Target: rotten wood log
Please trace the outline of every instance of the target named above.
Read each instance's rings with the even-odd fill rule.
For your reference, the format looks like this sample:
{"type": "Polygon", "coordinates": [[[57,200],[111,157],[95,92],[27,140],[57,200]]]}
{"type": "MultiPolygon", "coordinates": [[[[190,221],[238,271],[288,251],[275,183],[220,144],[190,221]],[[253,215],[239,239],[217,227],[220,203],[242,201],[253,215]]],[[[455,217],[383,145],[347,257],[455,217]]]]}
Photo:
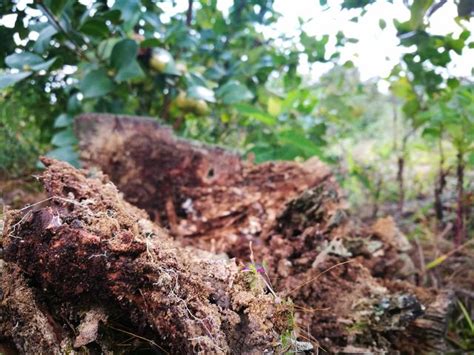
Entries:
{"type": "Polygon", "coordinates": [[[4,270],[2,284],[3,297],[0,314],[7,320],[2,334],[10,337],[22,353],[64,353],[73,348],[80,348],[96,341],[99,323],[106,323],[108,319],[117,319],[133,326],[134,334],[146,334],[146,338],[159,350],[176,353],[182,352],[239,353],[251,353],[277,350],[280,345],[280,335],[286,332],[290,309],[285,302],[275,302],[274,296],[250,288],[246,273],[241,273],[234,261],[216,258],[208,253],[178,246],[165,231],[149,222],[142,211],[123,201],[114,185],[101,174],[89,177],[88,172],[77,170],[66,164],[43,159],[48,168],[41,178],[49,197],[36,205],[21,210],[7,211],[3,237],[4,258],[9,268],[4,270]],[[32,289],[22,286],[22,279],[8,274],[18,267],[29,281],[32,289]],[[69,325],[78,334],[74,335],[64,325],[69,325]]]}
{"type": "MultiPolygon", "coordinates": [[[[86,166],[104,171],[124,194],[128,201],[147,211],[151,218],[170,229],[172,235],[183,244],[198,247],[216,253],[225,253],[231,257],[248,258],[249,252],[248,243],[252,242],[257,251],[268,241],[278,217],[284,213],[286,205],[305,192],[316,196],[307,202],[313,209],[309,218],[310,233],[319,235],[311,245],[323,246],[319,243],[342,238],[353,250],[352,254],[364,256],[364,261],[374,276],[390,276],[407,278],[414,275],[413,264],[407,254],[411,247],[390,218],[378,221],[373,227],[357,226],[351,218],[344,199],[340,198],[340,191],[329,169],[315,157],[303,163],[287,162],[273,162],[257,165],[242,159],[236,154],[222,149],[176,138],[169,128],[149,119],[121,116],[88,114],[76,118],[76,130],[80,139],[81,157],[86,166]],[[319,218],[326,209],[326,220],[319,218]]],[[[291,232],[296,236],[303,235],[304,226],[291,232]]],[[[294,246],[304,238],[294,238],[294,246]]],[[[313,248],[313,254],[320,252],[313,248]]]]}
{"type": "Polygon", "coordinates": [[[57,341],[55,346],[63,351],[81,345],[90,350],[97,346],[103,351],[121,343],[110,329],[121,329],[154,346],[173,352],[193,351],[239,353],[309,349],[308,341],[331,352],[404,352],[443,351],[451,294],[417,287],[407,282],[412,271],[407,254],[408,243],[390,218],[381,220],[370,227],[354,221],[328,168],[315,158],[304,163],[280,162],[255,165],[226,150],[175,138],[168,129],[150,120],[109,115],[85,115],[76,120],[82,159],[90,170],[78,171],[64,164],[47,161],[51,166],[42,178],[50,199],[21,211],[9,211],[2,242],[7,262],[2,273],[3,300],[0,306],[0,317],[6,320],[3,333],[23,351],[34,342],[27,331],[37,323],[28,322],[26,310],[19,326],[23,335],[15,337],[16,304],[11,292],[11,270],[18,270],[40,313],[38,319],[46,319],[57,341]],[[143,212],[123,201],[115,187],[99,170],[106,172],[128,201],[145,209],[153,220],[169,230],[153,225],[143,212]],[[243,268],[226,259],[227,255],[249,263],[243,268]]]}
{"type": "Polygon", "coordinates": [[[379,220],[372,226],[362,226],[351,219],[345,202],[340,196],[340,191],[328,168],[315,158],[303,163],[281,162],[256,165],[242,159],[235,153],[174,137],[169,129],[152,120],[122,116],[89,114],[76,118],[76,130],[80,139],[81,157],[87,166],[96,167],[106,172],[124,193],[126,199],[147,210],[151,217],[168,227],[175,238],[184,244],[249,260],[248,243],[252,242],[256,260],[267,262],[267,271],[274,288],[282,294],[291,296],[302,311],[296,311],[297,321],[304,336],[318,339],[323,346],[338,351],[362,344],[379,344],[369,350],[377,351],[397,348],[397,344],[405,344],[408,350],[433,349],[444,350],[443,336],[437,336],[435,342],[422,337],[423,331],[417,331],[418,341],[407,346],[410,335],[405,332],[414,319],[423,319],[424,329],[439,335],[446,330],[446,321],[451,297],[449,292],[439,293],[405,286],[405,290],[397,288],[392,293],[392,280],[397,278],[408,279],[414,274],[413,264],[408,255],[410,245],[390,218],[379,220]],[[387,301],[396,317],[389,317],[382,326],[382,317],[377,312],[390,312],[385,308],[387,301]],[[331,269],[335,265],[348,260],[352,262],[331,269]],[[438,317],[429,316],[433,311],[438,317]]]}
{"type": "Polygon", "coordinates": [[[231,257],[248,255],[248,244],[251,240],[258,245],[260,233],[270,227],[286,203],[308,189],[331,177],[329,169],[316,158],[301,164],[290,162],[270,163],[255,165],[241,159],[238,154],[213,146],[209,146],[176,138],[168,127],[159,125],[156,121],[123,116],[87,114],[76,118],[76,130],[79,137],[81,158],[86,167],[97,168],[105,172],[119,188],[129,202],[147,211],[151,219],[170,229],[171,233],[183,243],[207,249],[215,253],[225,252],[231,257]]]}

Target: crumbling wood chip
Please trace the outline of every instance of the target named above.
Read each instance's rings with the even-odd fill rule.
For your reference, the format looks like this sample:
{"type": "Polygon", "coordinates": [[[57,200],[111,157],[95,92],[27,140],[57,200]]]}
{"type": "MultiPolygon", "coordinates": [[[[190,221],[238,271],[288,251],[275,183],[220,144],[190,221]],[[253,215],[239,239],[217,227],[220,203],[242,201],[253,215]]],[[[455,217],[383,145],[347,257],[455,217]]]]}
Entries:
{"type": "Polygon", "coordinates": [[[88,344],[96,340],[98,335],[99,325],[100,322],[106,322],[108,317],[104,310],[100,309],[90,309],[84,316],[78,328],[78,334],[75,339],[74,343],[74,347],[79,348],[88,344]]]}
{"type": "Polygon", "coordinates": [[[398,228],[393,218],[389,216],[390,217],[380,218],[373,224],[372,229],[374,234],[387,244],[393,247],[400,252],[406,252],[410,250],[411,246],[406,237],[398,228]]]}

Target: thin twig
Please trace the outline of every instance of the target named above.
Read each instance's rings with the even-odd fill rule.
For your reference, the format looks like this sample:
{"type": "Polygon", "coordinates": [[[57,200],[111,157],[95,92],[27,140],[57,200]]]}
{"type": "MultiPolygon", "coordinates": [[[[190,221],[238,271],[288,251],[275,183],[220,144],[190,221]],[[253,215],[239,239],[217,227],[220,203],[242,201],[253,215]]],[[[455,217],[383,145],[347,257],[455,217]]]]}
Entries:
{"type": "Polygon", "coordinates": [[[119,328],[114,327],[110,325],[107,325],[107,327],[112,329],[123,333],[139,339],[143,340],[165,352],[166,354],[170,354],[170,353],[161,347],[154,341],[133,333],[127,331],[119,328]]]}
{"type": "Polygon", "coordinates": [[[321,276],[326,273],[335,268],[352,262],[356,260],[352,259],[334,265],[320,273],[316,276],[314,277],[294,288],[289,291],[288,294],[290,294],[304,286],[314,281],[315,281],[321,276]]]}

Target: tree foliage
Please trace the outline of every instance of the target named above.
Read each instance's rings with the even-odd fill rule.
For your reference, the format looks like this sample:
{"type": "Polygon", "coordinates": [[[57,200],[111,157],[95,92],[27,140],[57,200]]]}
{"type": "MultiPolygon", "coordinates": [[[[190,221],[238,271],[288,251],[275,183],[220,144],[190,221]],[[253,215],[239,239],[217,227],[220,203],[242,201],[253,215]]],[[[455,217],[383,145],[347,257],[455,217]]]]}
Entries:
{"type": "MultiPolygon", "coordinates": [[[[460,34],[434,35],[430,33],[430,16],[443,8],[444,1],[418,0],[407,2],[411,17],[406,21],[394,21],[401,46],[408,49],[387,79],[391,86],[392,98],[380,94],[375,83],[362,83],[352,62],[341,63],[338,49],[358,41],[339,31],[335,37],[336,49],[329,47],[330,35],[311,36],[301,28],[296,38],[282,34],[277,37],[264,36],[261,29],[275,24],[281,15],[275,12],[272,0],[235,0],[230,8],[222,9],[216,0],[191,0],[183,11],[177,11],[173,1],[134,0],[109,2],[92,0],[87,6],[77,1],[53,0],[29,3],[2,2],[1,14],[17,16],[13,28],[0,27],[7,40],[0,45],[0,83],[3,101],[22,107],[38,106],[29,112],[29,120],[43,132],[35,142],[39,151],[48,149],[50,155],[78,164],[72,125],[73,115],[92,111],[143,115],[156,117],[171,125],[182,135],[215,143],[231,145],[244,152],[251,152],[257,160],[307,158],[315,155],[332,162],[342,158],[331,147],[335,141],[359,137],[355,132],[372,132],[371,123],[391,110],[392,103],[400,104],[409,131],[422,132],[427,142],[449,140],[461,154],[464,164],[472,163],[472,119],[469,113],[472,85],[469,80],[448,75],[445,69],[451,61],[453,53],[462,54],[465,48],[473,44],[466,20],[472,15],[472,7],[465,1],[458,2],[460,34]],[[299,71],[303,58],[308,63],[333,63],[334,68],[316,82],[299,71]],[[28,87],[28,98],[16,92],[28,87]]],[[[354,20],[360,22],[375,1],[343,1],[340,11],[360,11],[354,20]]],[[[10,120],[3,120],[10,131],[16,131],[18,124],[10,120]]],[[[382,32],[388,25],[382,15],[379,22],[382,32]]],[[[321,7],[335,6],[321,0],[321,7]]]]}

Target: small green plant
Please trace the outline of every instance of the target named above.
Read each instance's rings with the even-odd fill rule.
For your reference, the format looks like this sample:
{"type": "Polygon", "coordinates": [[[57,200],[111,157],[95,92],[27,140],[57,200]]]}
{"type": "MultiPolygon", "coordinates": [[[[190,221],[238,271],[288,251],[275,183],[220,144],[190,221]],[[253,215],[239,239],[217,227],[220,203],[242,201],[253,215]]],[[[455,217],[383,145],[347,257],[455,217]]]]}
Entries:
{"type": "Polygon", "coordinates": [[[289,349],[291,349],[292,343],[293,332],[289,329],[287,330],[281,334],[280,339],[282,353],[289,353],[289,349]]]}
{"type": "Polygon", "coordinates": [[[465,302],[458,301],[457,306],[454,312],[454,316],[452,318],[448,332],[447,338],[452,345],[456,348],[460,350],[464,353],[472,352],[474,348],[474,322],[471,315],[469,304],[465,302]]]}
{"type": "Polygon", "coordinates": [[[291,349],[293,348],[296,343],[296,334],[295,330],[297,327],[294,308],[293,303],[289,299],[283,302],[288,306],[288,312],[287,327],[280,337],[281,352],[287,354],[292,353],[291,349]]]}
{"type": "Polygon", "coordinates": [[[318,349],[320,344],[308,333],[309,338],[304,337],[301,333],[303,333],[302,329],[298,328],[295,310],[296,306],[289,298],[281,302],[287,309],[288,313],[287,322],[287,326],[280,336],[280,347],[279,352],[283,354],[296,354],[308,351],[314,351],[314,343],[318,349]],[[304,339],[309,341],[299,341],[298,338],[300,337],[304,339]]]}
{"type": "Polygon", "coordinates": [[[261,264],[255,262],[252,246],[252,242],[249,243],[250,254],[250,258],[251,262],[244,267],[243,272],[247,272],[249,276],[248,280],[250,285],[251,290],[263,291],[266,289],[274,296],[277,303],[280,303],[281,301],[280,297],[276,294],[272,287],[270,283],[270,279],[266,271],[265,262],[261,264]]]}
{"type": "Polygon", "coordinates": [[[468,326],[471,334],[474,338],[474,324],[469,313],[466,308],[463,304],[462,302],[458,301],[459,308],[460,308],[468,326]]]}
{"type": "Polygon", "coordinates": [[[0,125],[0,176],[16,177],[22,174],[25,166],[32,167],[35,163],[37,152],[34,147],[23,140],[21,136],[16,134],[8,127],[0,125]]]}
{"type": "Polygon", "coordinates": [[[369,324],[366,322],[357,322],[352,324],[349,326],[348,326],[347,330],[350,332],[358,333],[367,329],[369,324]]]}

